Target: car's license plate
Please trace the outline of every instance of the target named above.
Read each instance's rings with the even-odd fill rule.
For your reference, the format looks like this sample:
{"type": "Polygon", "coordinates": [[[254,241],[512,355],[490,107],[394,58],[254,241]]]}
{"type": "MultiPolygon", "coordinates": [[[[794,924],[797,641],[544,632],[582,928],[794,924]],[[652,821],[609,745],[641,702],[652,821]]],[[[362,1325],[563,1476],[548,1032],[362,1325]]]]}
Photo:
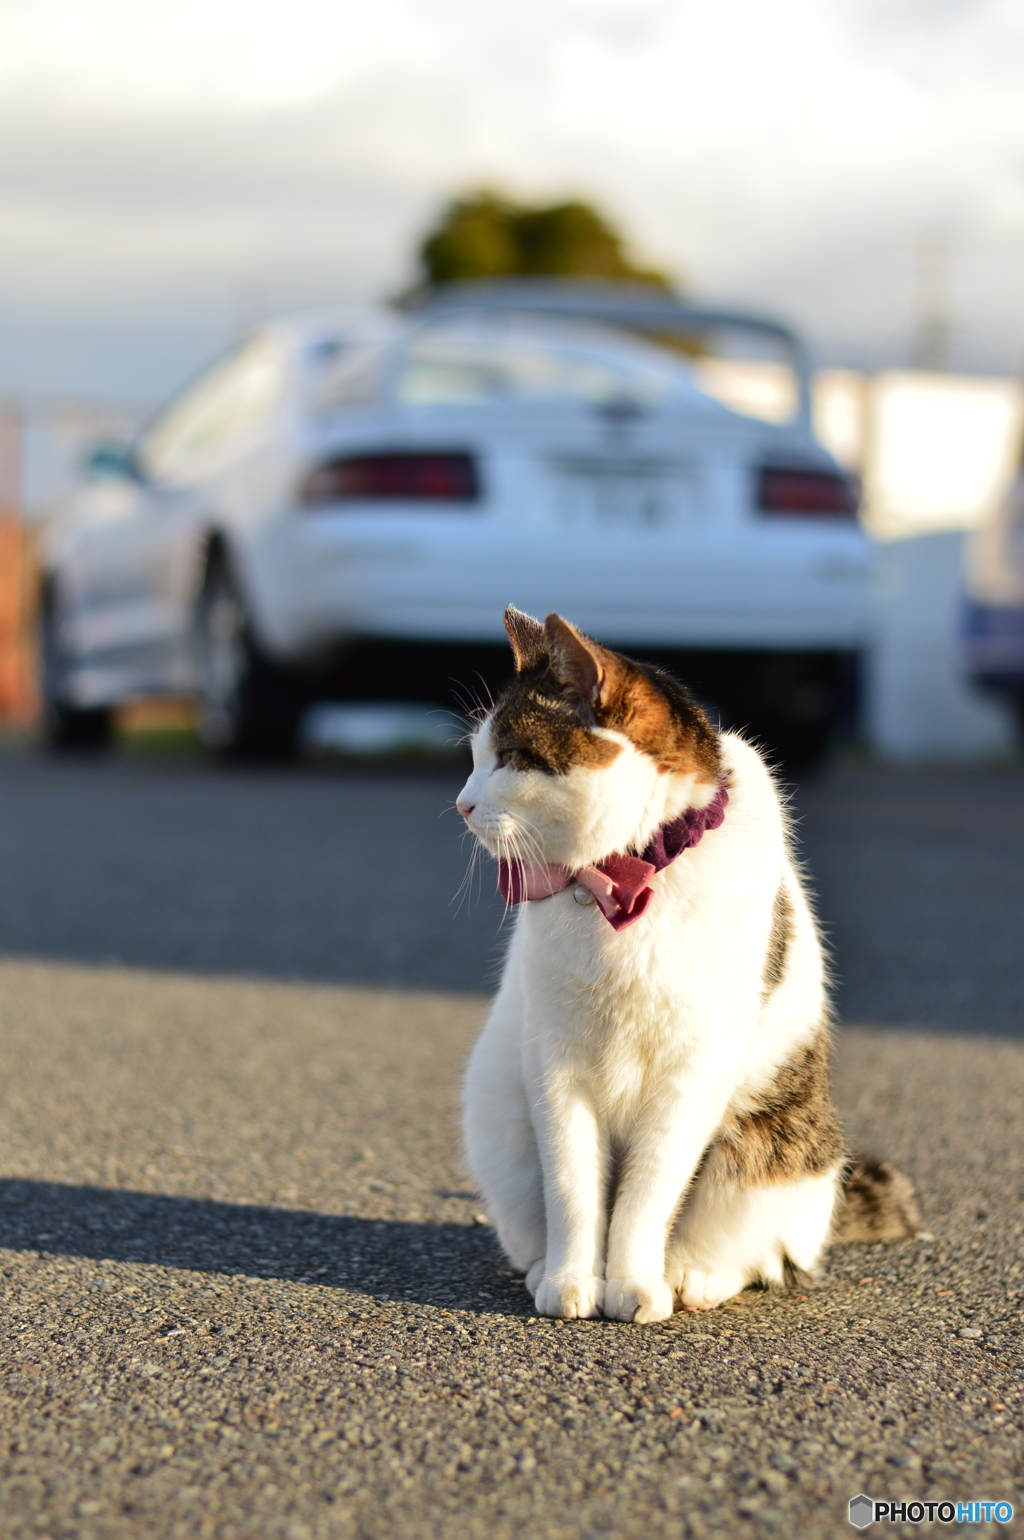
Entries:
{"type": "Polygon", "coordinates": [[[683,467],[645,468],[590,464],[560,464],[556,472],[558,518],[562,523],[656,528],[669,523],[686,510],[691,501],[690,481],[683,467]]]}

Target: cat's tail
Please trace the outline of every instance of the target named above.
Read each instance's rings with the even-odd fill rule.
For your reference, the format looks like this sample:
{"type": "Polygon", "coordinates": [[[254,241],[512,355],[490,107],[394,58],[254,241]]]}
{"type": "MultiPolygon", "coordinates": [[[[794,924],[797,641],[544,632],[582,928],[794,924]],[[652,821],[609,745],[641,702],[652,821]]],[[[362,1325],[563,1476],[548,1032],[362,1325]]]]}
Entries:
{"type": "Polygon", "coordinates": [[[915,1234],[921,1222],[913,1188],[908,1178],[887,1162],[869,1155],[858,1154],[848,1163],[833,1223],[831,1237],[833,1241],[883,1242],[904,1239],[915,1234]]]}

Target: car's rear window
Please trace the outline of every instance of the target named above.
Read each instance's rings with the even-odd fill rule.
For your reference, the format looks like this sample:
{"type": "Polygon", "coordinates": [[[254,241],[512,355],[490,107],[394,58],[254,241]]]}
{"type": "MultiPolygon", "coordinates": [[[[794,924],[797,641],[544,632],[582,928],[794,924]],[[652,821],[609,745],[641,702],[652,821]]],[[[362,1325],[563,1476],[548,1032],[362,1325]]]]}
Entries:
{"type": "Polygon", "coordinates": [[[516,401],[575,401],[595,404],[627,398],[647,405],[699,395],[686,363],[641,342],[593,328],[562,328],[557,336],[518,325],[504,325],[437,323],[422,330],[405,349],[394,386],[398,400],[417,405],[491,403],[498,404],[516,401]]]}

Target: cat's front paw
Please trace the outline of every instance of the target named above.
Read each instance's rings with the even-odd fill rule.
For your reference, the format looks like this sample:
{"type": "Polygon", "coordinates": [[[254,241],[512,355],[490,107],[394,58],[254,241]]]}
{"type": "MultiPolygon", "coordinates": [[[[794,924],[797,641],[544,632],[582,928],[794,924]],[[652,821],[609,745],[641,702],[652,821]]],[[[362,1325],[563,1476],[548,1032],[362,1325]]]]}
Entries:
{"type": "Polygon", "coordinates": [[[601,1314],[605,1286],[604,1280],[587,1273],[554,1273],[541,1278],[534,1291],[536,1308],[540,1315],[564,1319],[591,1319],[601,1314]]]}
{"type": "Polygon", "coordinates": [[[642,1324],[668,1319],[673,1313],[673,1292],[662,1276],[647,1276],[622,1279],[610,1279],[606,1282],[603,1312],[606,1318],[642,1324]]]}

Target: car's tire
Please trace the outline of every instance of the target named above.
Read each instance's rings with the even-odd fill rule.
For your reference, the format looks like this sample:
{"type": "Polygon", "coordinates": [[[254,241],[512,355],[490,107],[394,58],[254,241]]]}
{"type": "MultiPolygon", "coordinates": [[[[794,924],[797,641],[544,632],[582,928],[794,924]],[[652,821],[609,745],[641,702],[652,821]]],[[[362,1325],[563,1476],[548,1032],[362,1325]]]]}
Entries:
{"type": "Polygon", "coordinates": [[[849,710],[850,683],[842,654],[764,653],[748,682],[745,710],[736,714],[749,734],[762,746],[769,760],[784,772],[800,773],[821,764],[834,744],[845,713],[849,710]]]}
{"type": "Polygon", "coordinates": [[[256,641],[241,591],[224,555],[215,551],[208,561],[195,616],[196,705],[199,735],[209,750],[225,758],[269,760],[286,759],[295,753],[300,719],[305,702],[299,679],[267,658],[256,641]]]}
{"type": "Polygon", "coordinates": [[[113,736],[113,712],[110,706],[80,707],[68,698],[67,687],[69,663],[61,636],[59,602],[55,587],[50,583],[42,592],[39,610],[39,689],[41,705],[41,733],[44,746],[54,752],[79,751],[101,751],[111,744],[113,736]]]}

